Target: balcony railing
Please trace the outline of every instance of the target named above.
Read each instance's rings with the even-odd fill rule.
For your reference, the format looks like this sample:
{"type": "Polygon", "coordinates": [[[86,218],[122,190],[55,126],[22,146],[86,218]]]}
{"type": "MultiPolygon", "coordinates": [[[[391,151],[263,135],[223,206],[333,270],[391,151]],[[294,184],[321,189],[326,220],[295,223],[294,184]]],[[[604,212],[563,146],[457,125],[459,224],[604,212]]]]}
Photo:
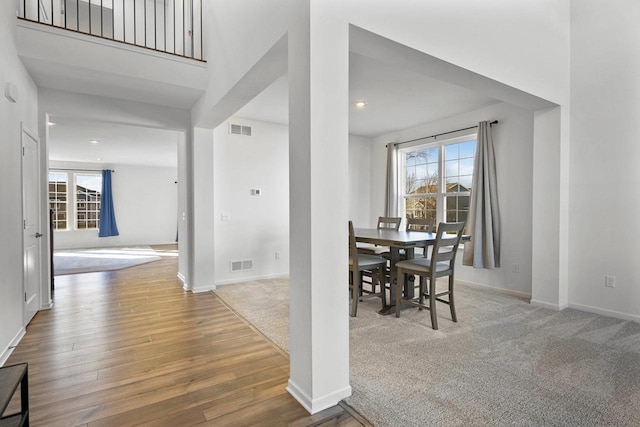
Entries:
{"type": "Polygon", "coordinates": [[[202,0],[19,0],[19,18],[86,34],[168,53],[197,60],[204,61],[202,21],[202,0]]]}

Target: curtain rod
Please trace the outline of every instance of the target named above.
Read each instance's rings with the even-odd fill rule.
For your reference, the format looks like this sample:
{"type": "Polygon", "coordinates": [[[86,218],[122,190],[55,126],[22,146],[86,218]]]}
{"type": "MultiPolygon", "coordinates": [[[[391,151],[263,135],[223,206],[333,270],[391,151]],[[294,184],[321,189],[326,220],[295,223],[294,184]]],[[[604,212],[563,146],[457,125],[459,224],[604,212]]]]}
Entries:
{"type": "MultiPolygon", "coordinates": [[[[437,138],[437,137],[466,130],[475,129],[473,128],[478,128],[478,124],[474,126],[468,127],[437,134],[432,135],[414,139],[395,143],[392,143],[396,146],[425,139],[432,138],[437,138]]],[[[495,120],[489,123],[490,125],[499,124],[498,120],[495,120]]]]}
{"type": "MultiPolygon", "coordinates": [[[[49,168],[49,171],[72,171],[91,172],[102,172],[102,170],[94,169],[80,169],[62,168],[49,168]]],[[[111,170],[112,173],[115,173],[115,170],[111,170]]]]}

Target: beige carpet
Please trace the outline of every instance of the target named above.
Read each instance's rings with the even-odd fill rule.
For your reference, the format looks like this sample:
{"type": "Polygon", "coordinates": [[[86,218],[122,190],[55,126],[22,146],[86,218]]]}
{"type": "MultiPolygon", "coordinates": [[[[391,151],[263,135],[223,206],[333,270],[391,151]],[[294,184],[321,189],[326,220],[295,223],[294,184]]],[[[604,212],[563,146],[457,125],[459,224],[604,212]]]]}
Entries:
{"type": "MultiPolygon", "coordinates": [[[[414,309],[404,310],[401,318],[377,315],[379,300],[368,300],[360,305],[357,318],[350,319],[350,370],[353,395],[345,401],[376,426],[473,426],[496,425],[561,426],[640,426],[640,324],[568,309],[560,312],[534,307],[523,301],[500,293],[458,285],[456,289],[458,323],[451,322],[447,306],[439,305],[439,331],[431,330],[428,313],[414,309]]],[[[215,292],[283,349],[288,349],[288,283],[283,280],[267,280],[222,286],[215,292]]]]}
{"type": "Polygon", "coordinates": [[[156,261],[161,259],[151,247],[147,246],[136,246],[130,247],[94,248],[88,249],[58,250],[54,251],[54,275],[60,275],[84,273],[103,271],[117,270],[156,261]]]}

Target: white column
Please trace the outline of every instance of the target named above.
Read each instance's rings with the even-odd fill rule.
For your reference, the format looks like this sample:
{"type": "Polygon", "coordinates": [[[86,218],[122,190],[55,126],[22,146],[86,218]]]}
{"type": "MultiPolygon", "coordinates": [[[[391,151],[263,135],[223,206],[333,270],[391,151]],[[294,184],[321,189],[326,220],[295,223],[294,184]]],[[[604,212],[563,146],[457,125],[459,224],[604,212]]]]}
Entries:
{"type": "Polygon", "coordinates": [[[289,33],[290,169],[290,358],[291,374],[287,390],[312,414],[334,405],[352,393],[349,383],[348,261],[347,193],[348,133],[348,24],[326,10],[328,6],[319,0],[296,1],[289,33]]]}
{"type": "Polygon", "coordinates": [[[533,180],[532,248],[532,304],[558,310],[568,307],[568,210],[569,142],[567,113],[559,107],[534,112],[533,180]]]}
{"type": "Polygon", "coordinates": [[[177,216],[178,220],[178,250],[179,254],[178,267],[178,277],[182,282],[186,291],[191,290],[190,271],[190,261],[193,256],[190,243],[190,217],[191,207],[190,202],[191,198],[190,194],[192,185],[191,173],[192,167],[192,130],[188,129],[180,133],[178,137],[177,149],[178,171],[178,212],[177,216]]]}
{"type": "Polygon", "coordinates": [[[190,267],[191,273],[189,278],[190,291],[195,292],[204,292],[215,289],[214,246],[214,203],[213,192],[214,186],[213,175],[213,130],[200,128],[193,129],[192,162],[191,176],[192,184],[190,193],[192,206],[191,218],[192,224],[190,235],[192,252],[190,267]]]}

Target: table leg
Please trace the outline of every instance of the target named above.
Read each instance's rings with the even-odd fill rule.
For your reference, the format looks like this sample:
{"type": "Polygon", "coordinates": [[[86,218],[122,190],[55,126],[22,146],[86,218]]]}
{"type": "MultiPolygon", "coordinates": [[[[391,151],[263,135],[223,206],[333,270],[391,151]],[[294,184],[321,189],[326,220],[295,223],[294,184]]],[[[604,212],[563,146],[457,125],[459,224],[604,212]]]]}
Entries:
{"type": "MultiPolygon", "coordinates": [[[[410,277],[409,280],[405,280],[403,287],[403,292],[405,299],[413,299],[415,295],[414,277],[410,277]]],[[[414,259],[414,248],[410,247],[405,249],[407,259],[414,259]]]]}
{"type": "MultiPolygon", "coordinates": [[[[391,254],[390,265],[390,298],[387,305],[383,306],[381,310],[378,313],[382,315],[387,315],[395,313],[396,289],[398,287],[397,280],[397,271],[395,265],[400,259],[400,248],[396,247],[391,247],[390,250],[391,254]]],[[[415,295],[413,280],[405,280],[402,285],[404,298],[409,299],[413,299],[415,295]]],[[[414,258],[414,247],[410,247],[405,249],[404,247],[407,259],[411,259],[414,258]]]]}
{"type": "Polygon", "coordinates": [[[391,254],[390,263],[390,297],[386,306],[385,304],[378,313],[382,315],[386,315],[390,314],[394,312],[395,303],[396,285],[397,279],[396,274],[397,274],[396,270],[395,265],[399,259],[399,248],[391,246],[390,249],[390,256],[391,254]]]}

